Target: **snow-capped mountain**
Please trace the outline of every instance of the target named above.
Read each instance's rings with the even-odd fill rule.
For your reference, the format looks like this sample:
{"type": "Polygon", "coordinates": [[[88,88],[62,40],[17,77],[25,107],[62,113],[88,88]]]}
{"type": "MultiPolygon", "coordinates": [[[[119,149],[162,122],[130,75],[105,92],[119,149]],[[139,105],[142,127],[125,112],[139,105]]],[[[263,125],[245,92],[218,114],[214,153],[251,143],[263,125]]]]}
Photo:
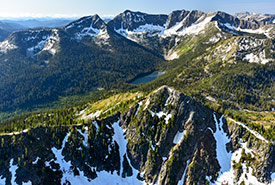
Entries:
{"type": "Polygon", "coordinates": [[[263,25],[275,23],[275,15],[273,14],[259,14],[255,13],[243,12],[244,13],[239,13],[235,14],[235,16],[241,19],[247,20],[250,21],[257,22],[259,24],[263,25]]]}
{"type": "Polygon", "coordinates": [[[106,26],[104,22],[98,15],[93,15],[95,16],[90,16],[84,17],[71,23],[66,26],[65,27],[65,31],[70,34],[74,36],[77,40],[81,40],[82,39],[86,36],[94,37],[95,36],[100,32],[100,30],[106,29],[106,26]]]}
{"type": "Polygon", "coordinates": [[[158,51],[159,52],[168,59],[172,59],[177,58],[178,55],[171,51],[187,36],[190,35],[198,35],[202,31],[207,32],[208,24],[215,23],[217,28],[222,32],[231,33],[237,35],[243,35],[252,33],[255,34],[263,34],[271,38],[274,34],[274,27],[273,22],[259,22],[248,19],[240,18],[233,16],[221,11],[206,13],[194,10],[192,11],[181,10],[175,11],[167,15],[154,15],[138,12],[133,12],[128,10],[116,16],[113,20],[108,22],[108,26],[123,36],[140,44],[154,51],[158,51]]]}
{"type": "MultiPolygon", "coordinates": [[[[265,19],[253,18],[245,17],[242,13],[235,16],[230,15],[224,12],[214,12],[206,13],[194,10],[190,11],[182,10],[174,11],[168,15],[153,15],[140,12],[134,12],[127,10],[115,17],[106,24],[98,15],[84,17],[69,24],[62,28],[56,29],[40,29],[28,30],[14,33],[6,41],[1,44],[1,48],[7,47],[0,52],[4,53],[20,46],[24,46],[28,57],[33,57],[42,51],[50,51],[49,54],[54,54],[58,49],[58,44],[54,44],[59,40],[57,32],[69,39],[73,39],[79,42],[85,38],[92,38],[93,42],[101,46],[107,46],[111,49],[109,41],[112,38],[118,38],[120,35],[141,45],[169,59],[177,58],[178,54],[175,54],[174,50],[187,35],[196,35],[207,32],[208,26],[213,22],[222,34],[224,32],[238,35],[255,34],[264,35],[269,38],[275,35],[273,22],[265,19]],[[17,37],[20,37],[21,41],[18,41],[17,37]],[[55,45],[54,49],[49,48],[55,45]]],[[[266,17],[272,18],[272,15],[263,15],[266,17]]],[[[253,16],[249,14],[248,16],[253,16]]]]}

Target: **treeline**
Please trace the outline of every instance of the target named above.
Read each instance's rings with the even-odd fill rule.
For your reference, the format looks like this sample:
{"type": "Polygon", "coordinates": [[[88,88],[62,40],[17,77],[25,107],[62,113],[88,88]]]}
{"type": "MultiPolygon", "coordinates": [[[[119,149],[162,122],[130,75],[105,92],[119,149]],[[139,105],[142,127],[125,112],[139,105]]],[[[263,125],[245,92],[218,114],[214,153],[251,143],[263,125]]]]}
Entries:
{"type": "Polygon", "coordinates": [[[76,116],[77,108],[63,108],[61,109],[51,110],[40,112],[35,112],[16,116],[10,119],[1,122],[0,131],[0,133],[4,133],[19,132],[23,130],[28,129],[39,127],[39,126],[44,127],[57,126],[72,125],[77,124],[76,116]]]}

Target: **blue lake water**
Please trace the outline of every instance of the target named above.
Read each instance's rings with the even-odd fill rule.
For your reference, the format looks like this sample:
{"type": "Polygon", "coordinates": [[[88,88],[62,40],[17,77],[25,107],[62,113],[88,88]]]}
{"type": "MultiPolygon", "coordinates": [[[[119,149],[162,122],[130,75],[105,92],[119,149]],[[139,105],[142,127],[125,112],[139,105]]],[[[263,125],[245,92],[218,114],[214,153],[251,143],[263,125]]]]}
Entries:
{"type": "Polygon", "coordinates": [[[136,78],[133,82],[132,80],[131,84],[137,85],[150,82],[154,80],[158,77],[166,73],[164,72],[155,72],[153,73],[152,73],[148,75],[142,77],[136,78]]]}

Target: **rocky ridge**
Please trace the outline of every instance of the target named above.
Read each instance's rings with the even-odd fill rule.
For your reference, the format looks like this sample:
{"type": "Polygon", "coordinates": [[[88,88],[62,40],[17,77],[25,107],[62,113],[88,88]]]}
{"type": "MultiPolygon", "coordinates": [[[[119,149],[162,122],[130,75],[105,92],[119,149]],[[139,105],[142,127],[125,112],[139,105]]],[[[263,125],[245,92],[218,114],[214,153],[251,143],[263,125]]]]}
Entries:
{"type": "MultiPolygon", "coordinates": [[[[268,141],[259,139],[253,132],[242,125],[226,119],[187,96],[164,85],[146,97],[138,96],[125,112],[116,113],[103,119],[92,118],[81,125],[73,125],[69,127],[40,127],[12,136],[1,136],[1,164],[5,167],[0,169],[0,183],[9,184],[14,182],[18,184],[24,183],[42,184],[53,183],[57,184],[69,182],[73,184],[80,183],[85,184],[96,183],[105,184],[109,182],[123,184],[225,184],[256,183],[270,183],[274,170],[274,144],[268,141]]],[[[78,117],[85,112],[81,111],[78,117]]]]}

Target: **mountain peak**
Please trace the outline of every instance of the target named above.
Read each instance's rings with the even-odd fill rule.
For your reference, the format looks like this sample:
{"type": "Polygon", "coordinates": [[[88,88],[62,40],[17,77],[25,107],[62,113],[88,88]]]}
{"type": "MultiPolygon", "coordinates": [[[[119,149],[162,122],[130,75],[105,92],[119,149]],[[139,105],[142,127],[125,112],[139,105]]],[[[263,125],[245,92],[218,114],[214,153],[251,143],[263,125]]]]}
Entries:
{"type": "Polygon", "coordinates": [[[108,22],[109,27],[115,30],[123,30],[132,31],[136,29],[140,28],[140,26],[151,25],[163,26],[167,21],[168,16],[166,15],[159,14],[157,15],[148,14],[140,12],[135,12],[128,10],[125,11],[117,16],[112,20],[108,22]]]}
{"type": "Polygon", "coordinates": [[[86,36],[96,36],[99,32],[100,30],[105,28],[106,26],[103,20],[96,14],[94,14],[96,15],[83,17],[73,22],[66,26],[65,27],[65,31],[69,33],[70,34],[75,35],[76,40],[80,40],[86,36]]]}

